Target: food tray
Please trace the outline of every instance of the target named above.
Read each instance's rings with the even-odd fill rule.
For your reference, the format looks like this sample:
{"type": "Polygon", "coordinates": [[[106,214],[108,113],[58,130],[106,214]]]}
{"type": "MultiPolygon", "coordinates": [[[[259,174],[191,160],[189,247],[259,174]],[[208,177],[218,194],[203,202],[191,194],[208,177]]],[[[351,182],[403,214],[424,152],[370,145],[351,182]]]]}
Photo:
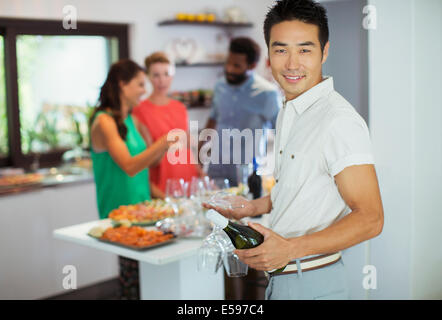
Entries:
{"type": "Polygon", "coordinates": [[[176,235],[172,238],[166,241],[165,241],[151,245],[142,247],[127,245],[117,242],[110,241],[108,240],[102,239],[99,237],[92,236],[92,235],[88,233],[88,237],[89,236],[101,242],[111,244],[125,248],[126,248],[138,251],[142,251],[150,249],[155,248],[172,243],[176,241],[177,239],[176,235]]]}
{"type": "Polygon", "coordinates": [[[0,190],[6,190],[18,188],[24,188],[38,185],[42,184],[42,181],[40,179],[39,181],[25,182],[21,183],[17,183],[5,185],[0,185],[0,190]]]}
{"type": "MultiPolygon", "coordinates": [[[[158,221],[163,220],[161,219],[159,220],[146,221],[138,222],[133,222],[129,221],[132,226],[141,226],[139,227],[154,226],[158,221]]],[[[124,223],[117,220],[115,220],[111,219],[111,222],[114,227],[124,224],[124,223]]]]}

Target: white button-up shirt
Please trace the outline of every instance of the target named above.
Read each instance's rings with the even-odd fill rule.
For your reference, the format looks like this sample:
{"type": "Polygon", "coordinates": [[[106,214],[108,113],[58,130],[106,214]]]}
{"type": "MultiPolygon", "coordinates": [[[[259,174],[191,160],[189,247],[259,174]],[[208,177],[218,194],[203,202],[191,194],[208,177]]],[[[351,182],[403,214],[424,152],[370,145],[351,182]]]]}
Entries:
{"type": "Polygon", "coordinates": [[[269,217],[270,226],[272,230],[285,237],[294,237],[319,231],[329,226],[350,212],[350,210],[342,198],[334,181],[334,176],[350,165],[374,164],[368,128],[365,122],[352,106],[339,94],[333,89],[333,79],[329,77],[295,99],[285,102],[278,115],[276,126],[275,157],[275,164],[274,175],[276,183],[271,192],[272,210],[269,217]]]}

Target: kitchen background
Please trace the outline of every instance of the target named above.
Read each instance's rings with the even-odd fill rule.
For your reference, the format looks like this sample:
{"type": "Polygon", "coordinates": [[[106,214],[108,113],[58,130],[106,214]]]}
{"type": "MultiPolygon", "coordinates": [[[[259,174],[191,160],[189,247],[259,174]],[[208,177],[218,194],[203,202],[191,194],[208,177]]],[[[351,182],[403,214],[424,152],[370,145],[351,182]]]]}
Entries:
{"type": "MultiPolygon", "coordinates": [[[[369,124],[385,213],[384,230],[380,236],[345,251],[344,260],[348,267],[352,299],[442,299],[442,236],[440,231],[442,226],[442,130],[441,81],[442,63],[439,56],[442,48],[442,2],[438,0],[344,0],[340,1],[322,1],[328,10],[331,38],[330,55],[323,72],[334,77],[335,88],[354,105],[369,124]],[[377,287],[367,290],[363,288],[364,268],[367,264],[376,267],[377,287]],[[368,27],[362,23],[369,15],[372,19],[368,27]]],[[[256,72],[269,79],[271,75],[267,67],[262,22],[272,0],[168,0],[160,5],[158,1],[144,0],[111,1],[105,0],[0,0],[0,18],[56,20],[62,29],[63,8],[68,5],[74,6],[79,22],[128,24],[128,56],[141,64],[147,55],[161,48],[182,57],[190,66],[177,66],[172,90],[178,96],[184,92],[200,90],[210,98],[210,91],[223,70],[221,61],[227,49],[229,36],[245,35],[254,38],[262,47],[262,56],[256,72]],[[199,25],[159,25],[162,21],[174,19],[177,13],[213,12],[221,20],[232,7],[239,8],[250,25],[243,27],[230,27],[199,25]]],[[[92,178],[86,177],[83,181],[50,188],[0,196],[0,299],[38,299],[65,293],[62,284],[64,265],[76,264],[78,272],[78,286],[82,287],[115,278],[118,274],[116,256],[53,239],[51,230],[96,219],[95,187],[92,178]]],[[[62,147],[87,144],[86,117],[97,96],[110,63],[118,58],[119,44],[117,38],[100,36],[72,39],[22,35],[16,41],[21,131],[21,153],[31,155],[27,161],[37,166],[46,151],[62,147]]],[[[0,155],[0,164],[7,165],[9,150],[6,127],[6,98],[3,91],[5,74],[3,50],[0,50],[0,155]]],[[[210,110],[207,106],[189,108],[190,120],[198,120],[200,128],[204,126],[210,110]]],[[[0,24],[0,49],[5,47],[3,32],[0,24]]],[[[241,22],[242,18],[234,9],[232,15],[241,22]]]]}

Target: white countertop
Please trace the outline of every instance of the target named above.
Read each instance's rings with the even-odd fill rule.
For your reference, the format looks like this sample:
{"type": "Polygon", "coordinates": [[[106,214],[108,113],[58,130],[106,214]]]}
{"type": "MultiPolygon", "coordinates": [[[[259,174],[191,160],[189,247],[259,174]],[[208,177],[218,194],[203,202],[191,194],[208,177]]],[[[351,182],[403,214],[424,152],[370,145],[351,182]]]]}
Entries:
{"type": "MultiPolygon", "coordinates": [[[[111,224],[108,218],[103,220],[97,220],[81,224],[53,230],[53,234],[55,238],[75,243],[97,249],[102,250],[132,259],[157,265],[162,265],[189,257],[196,254],[199,247],[201,246],[203,239],[187,238],[178,238],[175,242],[156,248],[148,249],[144,251],[138,251],[131,249],[127,249],[116,245],[105,243],[93,238],[87,234],[93,227],[105,224],[111,224]]],[[[260,218],[256,218],[252,219],[253,222],[260,223],[267,226],[267,214],[260,218]]]]}
{"type": "Polygon", "coordinates": [[[53,234],[55,238],[75,243],[97,249],[102,250],[132,259],[157,265],[161,265],[180,260],[191,256],[197,253],[198,248],[200,247],[203,239],[179,238],[173,243],[143,251],[138,251],[121,247],[115,245],[102,242],[87,235],[90,229],[107,222],[106,220],[97,220],[81,224],[54,230],[53,234]]]}

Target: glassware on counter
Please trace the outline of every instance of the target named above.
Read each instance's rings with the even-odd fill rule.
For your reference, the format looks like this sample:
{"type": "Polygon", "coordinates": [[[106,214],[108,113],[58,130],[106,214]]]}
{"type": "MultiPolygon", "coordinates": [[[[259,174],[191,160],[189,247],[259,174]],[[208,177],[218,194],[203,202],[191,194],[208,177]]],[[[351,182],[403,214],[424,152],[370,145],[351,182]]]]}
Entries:
{"type": "Polygon", "coordinates": [[[203,238],[210,234],[212,227],[210,221],[208,221],[202,213],[195,213],[193,214],[184,214],[180,216],[176,216],[172,218],[168,218],[158,221],[155,225],[158,229],[164,232],[173,232],[176,236],[181,237],[203,238]]]}
{"type": "Polygon", "coordinates": [[[185,197],[184,184],[181,183],[179,179],[167,179],[166,184],[165,197],[165,201],[171,205],[177,217],[179,210],[179,205],[182,199],[185,197]]]}

